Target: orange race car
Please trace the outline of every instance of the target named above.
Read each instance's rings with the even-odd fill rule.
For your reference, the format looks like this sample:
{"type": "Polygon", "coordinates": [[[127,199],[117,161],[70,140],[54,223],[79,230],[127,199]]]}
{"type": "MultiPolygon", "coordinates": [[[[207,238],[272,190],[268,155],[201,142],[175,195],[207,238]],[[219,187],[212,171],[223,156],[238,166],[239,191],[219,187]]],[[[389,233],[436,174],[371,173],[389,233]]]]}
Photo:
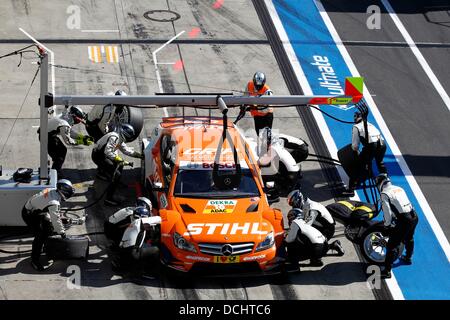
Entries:
{"type": "Polygon", "coordinates": [[[171,117],[163,119],[150,138],[143,140],[145,181],[146,188],[158,213],[162,217],[160,249],[162,262],[171,268],[182,271],[204,271],[208,272],[232,270],[236,272],[273,272],[284,262],[281,246],[283,241],[283,216],[280,211],[269,206],[271,201],[268,188],[264,186],[259,167],[252,152],[241,131],[233,124],[220,118],[210,117],[171,117]]]}

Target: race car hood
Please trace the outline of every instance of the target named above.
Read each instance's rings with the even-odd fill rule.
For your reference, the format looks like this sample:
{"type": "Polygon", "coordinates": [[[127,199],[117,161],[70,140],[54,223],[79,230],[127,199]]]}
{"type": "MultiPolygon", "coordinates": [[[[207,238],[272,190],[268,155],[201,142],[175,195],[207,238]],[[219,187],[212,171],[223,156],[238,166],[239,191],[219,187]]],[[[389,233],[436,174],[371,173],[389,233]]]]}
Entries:
{"type": "Polygon", "coordinates": [[[196,243],[207,242],[253,242],[258,243],[264,240],[268,233],[274,230],[272,225],[264,219],[262,214],[258,207],[260,197],[254,198],[218,200],[214,199],[195,199],[177,198],[176,201],[178,209],[181,214],[181,219],[176,225],[177,232],[185,237],[196,243]]]}

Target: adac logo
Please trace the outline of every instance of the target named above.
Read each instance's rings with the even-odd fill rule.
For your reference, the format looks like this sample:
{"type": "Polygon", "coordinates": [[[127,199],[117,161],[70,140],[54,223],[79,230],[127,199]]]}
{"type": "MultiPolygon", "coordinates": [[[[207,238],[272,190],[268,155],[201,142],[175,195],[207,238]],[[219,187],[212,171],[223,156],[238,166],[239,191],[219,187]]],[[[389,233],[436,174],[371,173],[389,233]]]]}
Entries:
{"type": "Polygon", "coordinates": [[[234,210],[237,203],[237,201],[235,200],[209,200],[203,211],[203,213],[207,214],[218,213],[232,213],[234,210]]]}

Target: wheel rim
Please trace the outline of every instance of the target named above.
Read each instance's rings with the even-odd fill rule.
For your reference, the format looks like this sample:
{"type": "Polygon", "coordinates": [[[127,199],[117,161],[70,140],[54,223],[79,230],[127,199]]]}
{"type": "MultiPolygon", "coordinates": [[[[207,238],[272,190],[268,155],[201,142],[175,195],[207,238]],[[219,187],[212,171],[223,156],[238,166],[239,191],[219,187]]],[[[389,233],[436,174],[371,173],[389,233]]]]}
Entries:
{"type": "Polygon", "coordinates": [[[388,237],[384,236],[381,232],[377,231],[378,232],[372,232],[367,235],[364,240],[363,244],[363,248],[366,255],[371,260],[377,263],[382,263],[385,261],[386,253],[386,244],[388,240],[388,237]]]}

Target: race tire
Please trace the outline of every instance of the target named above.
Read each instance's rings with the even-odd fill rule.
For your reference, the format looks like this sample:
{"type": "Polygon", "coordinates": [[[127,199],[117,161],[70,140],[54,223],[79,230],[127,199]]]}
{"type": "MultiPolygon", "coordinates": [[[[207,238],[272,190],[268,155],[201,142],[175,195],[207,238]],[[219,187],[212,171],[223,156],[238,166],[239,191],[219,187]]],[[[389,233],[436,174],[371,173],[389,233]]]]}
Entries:
{"type": "Polygon", "coordinates": [[[65,238],[55,237],[51,237],[47,239],[44,246],[44,250],[49,258],[56,260],[81,259],[86,260],[89,254],[89,238],[82,236],[68,236],[65,238]]]}
{"type": "Polygon", "coordinates": [[[131,125],[134,128],[135,134],[130,142],[136,140],[139,136],[143,128],[143,114],[141,109],[133,107],[127,107],[125,108],[127,116],[122,117],[124,118],[119,121],[122,123],[127,123],[131,125]]]}
{"type": "MultiPolygon", "coordinates": [[[[370,264],[383,265],[385,261],[386,251],[385,242],[386,244],[389,237],[386,234],[387,230],[383,224],[377,224],[372,226],[365,230],[359,240],[358,246],[362,255],[366,261],[370,264]],[[370,253],[370,247],[369,243],[374,243],[378,242],[378,235],[382,235],[384,239],[380,245],[377,250],[381,249],[381,251],[375,252],[370,253]],[[370,239],[375,235],[375,241],[370,239]]],[[[398,249],[398,254],[397,258],[399,258],[403,251],[404,246],[405,245],[401,244],[398,249]]]]}
{"type": "Polygon", "coordinates": [[[86,125],[85,127],[87,132],[89,135],[89,136],[93,137],[95,143],[96,142],[104,135],[104,134],[97,125],[86,125]]]}

